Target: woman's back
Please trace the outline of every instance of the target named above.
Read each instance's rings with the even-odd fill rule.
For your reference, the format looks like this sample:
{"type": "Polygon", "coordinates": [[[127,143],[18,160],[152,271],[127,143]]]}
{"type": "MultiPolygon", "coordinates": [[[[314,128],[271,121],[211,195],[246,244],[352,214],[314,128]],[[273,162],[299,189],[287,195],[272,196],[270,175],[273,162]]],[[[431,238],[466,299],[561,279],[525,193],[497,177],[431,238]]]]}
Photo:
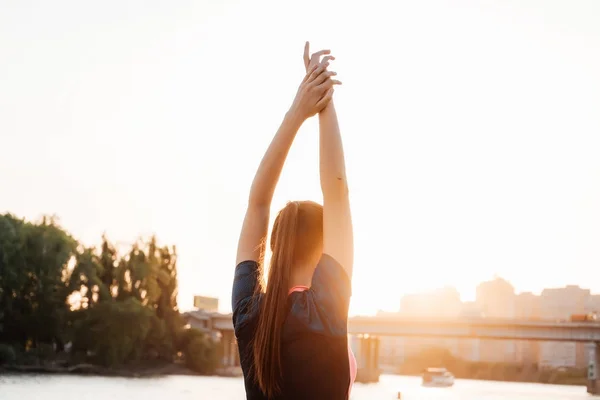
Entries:
{"type": "MultiPolygon", "coordinates": [[[[281,341],[281,394],[276,398],[287,399],[347,399],[351,382],[351,374],[347,338],[347,317],[349,301],[351,292],[349,279],[343,268],[331,257],[324,254],[314,273],[311,288],[305,291],[291,293],[288,298],[288,312],[283,327],[281,341]]],[[[267,399],[260,390],[252,375],[254,360],[252,344],[258,321],[261,298],[254,294],[258,281],[258,264],[253,261],[244,261],[236,267],[232,296],[233,318],[248,399],[267,399]]]]}

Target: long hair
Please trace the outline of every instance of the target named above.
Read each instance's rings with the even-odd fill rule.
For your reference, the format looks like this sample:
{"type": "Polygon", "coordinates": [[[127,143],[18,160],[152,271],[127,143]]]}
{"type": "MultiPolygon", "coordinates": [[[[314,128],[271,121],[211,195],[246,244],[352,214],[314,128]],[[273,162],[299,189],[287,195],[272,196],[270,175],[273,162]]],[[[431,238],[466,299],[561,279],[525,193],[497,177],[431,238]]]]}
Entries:
{"type": "Polygon", "coordinates": [[[322,243],[323,237],[323,209],[319,204],[308,201],[290,202],[280,211],[275,220],[271,236],[270,245],[272,253],[266,290],[262,298],[257,328],[253,342],[254,366],[254,378],[263,393],[270,399],[281,392],[281,362],[280,358],[281,350],[281,334],[287,313],[287,299],[290,286],[290,279],[292,268],[311,262],[311,258],[322,243]]]}

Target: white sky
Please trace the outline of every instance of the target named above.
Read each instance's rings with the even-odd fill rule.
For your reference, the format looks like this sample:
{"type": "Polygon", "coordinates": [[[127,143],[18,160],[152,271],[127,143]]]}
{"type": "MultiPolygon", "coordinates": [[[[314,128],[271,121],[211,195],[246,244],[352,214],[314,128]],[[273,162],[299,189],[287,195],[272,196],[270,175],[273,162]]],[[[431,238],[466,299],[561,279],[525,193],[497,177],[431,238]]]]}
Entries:
{"type": "MultiPolygon", "coordinates": [[[[344,84],[335,95],[345,145],[355,227],[356,259],[352,313],[372,313],[378,309],[397,310],[401,294],[454,284],[465,299],[473,298],[476,283],[498,274],[511,281],[519,292],[572,283],[600,291],[600,1],[376,1],[372,2],[190,1],[4,1],[0,5],[0,210],[31,218],[56,213],[71,234],[93,245],[105,230],[113,240],[131,242],[136,236],[156,232],[163,243],[176,243],[180,253],[180,305],[188,309],[193,294],[220,296],[223,310],[228,311],[237,240],[249,188],[255,169],[302,79],[303,40],[311,40],[314,48],[329,47],[337,57],[334,67],[344,84]]],[[[316,120],[304,125],[291,152],[273,204],[273,215],[289,199],[320,199],[316,120]]]]}

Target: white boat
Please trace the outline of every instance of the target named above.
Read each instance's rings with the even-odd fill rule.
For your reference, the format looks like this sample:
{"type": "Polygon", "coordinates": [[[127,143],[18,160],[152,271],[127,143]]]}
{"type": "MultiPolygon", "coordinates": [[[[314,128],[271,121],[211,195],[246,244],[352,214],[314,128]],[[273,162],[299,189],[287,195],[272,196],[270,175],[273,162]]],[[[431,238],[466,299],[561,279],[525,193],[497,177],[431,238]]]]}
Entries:
{"type": "Polygon", "coordinates": [[[444,368],[429,368],[422,374],[422,386],[429,387],[449,387],[454,385],[454,376],[448,371],[444,368]]]}

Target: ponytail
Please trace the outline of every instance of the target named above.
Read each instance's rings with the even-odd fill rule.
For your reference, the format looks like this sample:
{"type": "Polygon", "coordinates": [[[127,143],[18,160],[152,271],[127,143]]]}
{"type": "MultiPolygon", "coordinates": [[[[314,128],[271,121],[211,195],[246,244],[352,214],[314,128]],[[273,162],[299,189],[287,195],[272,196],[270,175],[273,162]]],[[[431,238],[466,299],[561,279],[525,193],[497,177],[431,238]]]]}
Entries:
{"type": "Polygon", "coordinates": [[[274,397],[281,392],[281,363],[280,359],[281,341],[281,333],[287,310],[286,306],[290,281],[290,273],[294,259],[295,246],[298,223],[299,206],[298,202],[289,202],[280,212],[275,220],[271,237],[271,245],[272,255],[270,263],[268,282],[262,300],[257,327],[253,343],[254,363],[254,378],[263,393],[269,398],[274,397]]]}

